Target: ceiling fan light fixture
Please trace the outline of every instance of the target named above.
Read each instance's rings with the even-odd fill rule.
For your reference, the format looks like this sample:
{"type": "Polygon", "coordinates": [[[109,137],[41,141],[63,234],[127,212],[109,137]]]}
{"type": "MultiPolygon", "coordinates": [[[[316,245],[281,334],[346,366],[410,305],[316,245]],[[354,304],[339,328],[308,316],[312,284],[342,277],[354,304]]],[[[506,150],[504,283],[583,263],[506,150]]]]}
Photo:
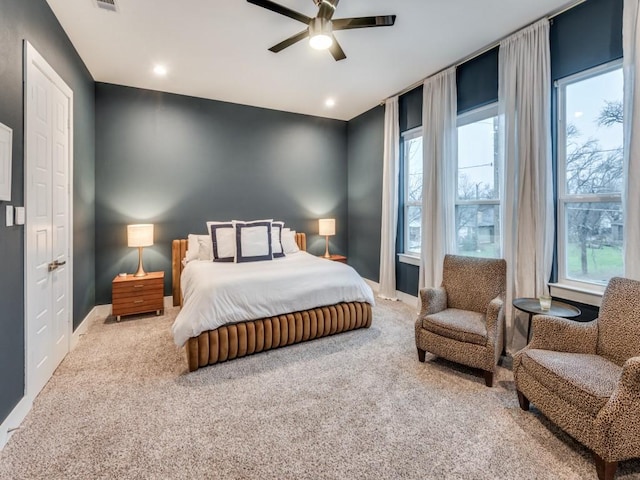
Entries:
{"type": "Polygon", "coordinates": [[[332,32],[332,22],[323,18],[315,17],[309,25],[309,42],[311,47],[318,50],[325,50],[331,47],[333,43],[332,32]]]}
{"type": "Polygon", "coordinates": [[[325,50],[331,47],[333,41],[331,37],[327,35],[323,34],[319,34],[309,38],[311,39],[309,41],[311,47],[317,50],[325,50]]]}

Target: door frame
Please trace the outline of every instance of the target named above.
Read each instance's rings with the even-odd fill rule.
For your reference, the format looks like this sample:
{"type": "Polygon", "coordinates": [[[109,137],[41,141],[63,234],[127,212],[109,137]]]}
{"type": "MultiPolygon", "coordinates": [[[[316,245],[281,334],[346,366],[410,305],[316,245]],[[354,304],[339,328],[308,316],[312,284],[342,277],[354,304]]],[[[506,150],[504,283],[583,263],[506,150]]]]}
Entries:
{"type": "MultiPolygon", "coordinates": [[[[67,247],[68,251],[67,266],[69,272],[67,290],[69,316],[67,334],[67,353],[70,349],[73,330],[73,157],[73,91],[29,42],[24,40],[24,65],[23,70],[24,86],[23,90],[24,102],[24,135],[23,139],[24,147],[24,186],[23,201],[26,210],[33,207],[27,204],[29,195],[33,165],[33,160],[28,144],[28,140],[31,129],[29,119],[29,107],[32,101],[29,94],[29,66],[34,63],[55,85],[66,97],[69,103],[68,176],[68,230],[67,247]]],[[[24,300],[25,310],[24,314],[25,362],[24,395],[30,404],[38,394],[32,380],[34,367],[30,361],[29,349],[31,344],[29,324],[29,315],[33,307],[34,303],[29,294],[30,265],[33,260],[28,244],[29,220],[29,215],[26,215],[24,230],[24,300]]]]}

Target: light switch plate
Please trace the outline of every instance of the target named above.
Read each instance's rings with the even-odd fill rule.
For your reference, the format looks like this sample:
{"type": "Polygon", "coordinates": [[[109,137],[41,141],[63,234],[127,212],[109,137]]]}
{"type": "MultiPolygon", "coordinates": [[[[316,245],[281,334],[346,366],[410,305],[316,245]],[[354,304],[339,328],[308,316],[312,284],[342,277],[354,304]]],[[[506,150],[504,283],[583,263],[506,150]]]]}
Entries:
{"type": "Polygon", "coordinates": [[[15,207],[15,221],[16,225],[24,225],[25,223],[25,207],[15,207]]]}
{"type": "Polygon", "coordinates": [[[10,205],[6,205],[6,226],[13,226],[14,224],[14,207],[10,205]]]}

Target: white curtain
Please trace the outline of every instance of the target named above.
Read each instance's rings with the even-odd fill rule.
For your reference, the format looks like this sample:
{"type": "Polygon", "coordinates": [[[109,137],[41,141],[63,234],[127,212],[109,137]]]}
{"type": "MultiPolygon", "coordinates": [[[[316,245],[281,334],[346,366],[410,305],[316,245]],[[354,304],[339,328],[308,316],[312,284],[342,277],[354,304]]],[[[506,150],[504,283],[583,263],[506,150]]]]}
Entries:
{"type": "Polygon", "coordinates": [[[640,136],[636,133],[640,126],[640,77],[637,73],[638,68],[640,43],[639,26],[639,0],[625,0],[623,10],[623,41],[624,101],[624,184],[622,197],[624,220],[624,226],[625,276],[640,280],[640,216],[638,209],[640,202],[640,136]]]}
{"type": "Polygon", "coordinates": [[[380,278],[379,297],[396,300],[396,280],[395,269],[396,241],[398,206],[399,151],[399,127],[398,96],[386,100],[385,105],[383,184],[382,215],[380,256],[380,278]]]}
{"type": "Polygon", "coordinates": [[[421,257],[419,279],[419,288],[438,286],[442,284],[442,266],[445,253],[452,250],[452,232],[455,227],[455,169],[457,154],[457,127],[456,68],[452,67],[425,80],[423,92],[423,184],[421,257]]]}
{"type": "Polygon", "coordinates": [[[513,299],[519,297],[535,297],[548,293],[548,282],[552,265],[554,230],[551,149],[551,127],[550,123],[551,85],[549,37],[549,23],[546,18],[501,41],[499,51],[499,107],[501,123],[501,145],[505,166],[505,186],[502,221],[504,236],[504,255],[507,262],[507,293],[506,304],[507,344],[513,352],[526,344],[527,325],[528,315],[522,315],[517,320],[512,305],[513,299]]]}

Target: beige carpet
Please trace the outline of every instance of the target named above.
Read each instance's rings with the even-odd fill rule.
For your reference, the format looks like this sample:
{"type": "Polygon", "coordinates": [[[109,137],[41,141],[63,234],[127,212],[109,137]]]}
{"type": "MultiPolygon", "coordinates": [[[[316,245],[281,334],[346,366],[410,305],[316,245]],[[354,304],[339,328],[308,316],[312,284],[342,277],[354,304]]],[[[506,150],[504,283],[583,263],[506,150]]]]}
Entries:
{"type": "MultiPolygon", "coordinates": [[[[173,345],[169,328],[177,310],[171,308],[164,317],[138,317],[115,324],[110,317],[93,325],[36,400],[31,413],[0,454],[0,479],[139,479],[238,478],[281,479],[298,478],[453,479],[596,479],[595,468],[587,451],[549,424],[534,408],[529,414],[519,410],[509,369],[501,368],[495,388],[486,388],[479,373],[428,357],[427,364],[418,363],[413,338],[413,312],[403,304],[381,301],[375,309],[373,327],[240,359],[187,374],[183,354],[173,345]]],[[[617,479],[640,479],[640,461],[621,462],[617,479]]]]}

